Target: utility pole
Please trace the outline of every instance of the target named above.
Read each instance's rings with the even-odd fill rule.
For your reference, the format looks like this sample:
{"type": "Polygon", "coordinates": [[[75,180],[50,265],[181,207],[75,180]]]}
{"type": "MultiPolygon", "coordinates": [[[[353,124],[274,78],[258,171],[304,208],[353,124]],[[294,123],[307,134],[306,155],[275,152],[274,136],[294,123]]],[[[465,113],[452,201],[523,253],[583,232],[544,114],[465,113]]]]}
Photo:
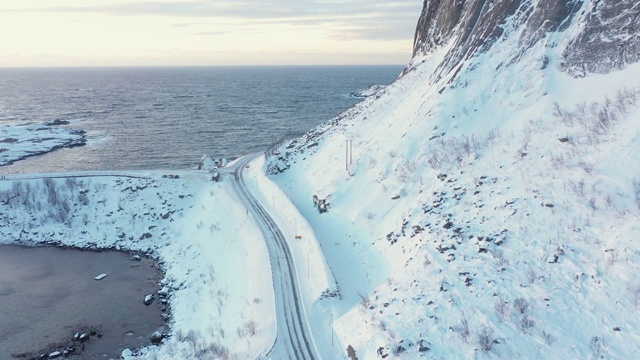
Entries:
{"type": "Polygon", "coordinates": [[[345,140],[346,142],[345,164],[346,164],[345,168],[348,172],[350,166],[352,162],[352,140],[345,140]]]}
{"type": "Polygon", "coordinates": [[[332,348],[334,345],[334,339],[333,341],[334,335],[333,318],[333,314],[331,314],[331,337],[332,337],[331,342],[332,348]]]}

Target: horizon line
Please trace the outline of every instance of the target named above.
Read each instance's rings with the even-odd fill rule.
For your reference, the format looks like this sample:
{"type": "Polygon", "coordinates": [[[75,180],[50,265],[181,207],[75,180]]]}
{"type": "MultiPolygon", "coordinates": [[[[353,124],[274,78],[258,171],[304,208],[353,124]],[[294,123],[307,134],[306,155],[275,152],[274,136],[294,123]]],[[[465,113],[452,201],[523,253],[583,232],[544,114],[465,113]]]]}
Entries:
{"type": "Polygon", "coordinates": [[[84,68],[203,68],[226,67],[230,68],[271,67],[353,67],[368,66],[372,67],[377,66],[408,66],[408,63],[400,64],[368,64],[363,64],[248,64],[230,65],[226,64],[212,65],[40,65],[18,66],[4,66],[0,65],[0,69],[61,69],[84,68]]]}

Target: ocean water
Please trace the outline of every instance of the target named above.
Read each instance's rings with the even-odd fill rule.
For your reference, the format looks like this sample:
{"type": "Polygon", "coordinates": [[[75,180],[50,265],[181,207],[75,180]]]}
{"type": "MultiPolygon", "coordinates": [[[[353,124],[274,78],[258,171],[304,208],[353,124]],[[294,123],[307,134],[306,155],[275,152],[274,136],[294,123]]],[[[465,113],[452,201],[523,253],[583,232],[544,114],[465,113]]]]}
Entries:
{"type": "Polygon", "coordinates": [[[37,69],[0,69],[0,124],[36,123],[57,120],[71,121],[70,127],[87,131],[89,142],[85,147],[61,150],[24,160],[0,169],[4,173],[41,172],[45,171],[189,168],[195,165],[202,155],[209,154],[215,157],[234,157],[266,149],[273,140],[288,132],[305,132],[315,126],[332,118],[362,100],[348,96],[373,84],[389,84],[400,74],[403,66],[299,66],[295,67],[255,67],[59,68],[37,69]]]}

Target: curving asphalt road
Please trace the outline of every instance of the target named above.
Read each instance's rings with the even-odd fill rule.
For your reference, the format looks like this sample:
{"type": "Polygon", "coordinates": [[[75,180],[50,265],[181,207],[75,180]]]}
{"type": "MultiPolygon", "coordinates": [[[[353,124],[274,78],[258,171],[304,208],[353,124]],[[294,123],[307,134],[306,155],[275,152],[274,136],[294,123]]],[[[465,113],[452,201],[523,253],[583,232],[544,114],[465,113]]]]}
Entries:
{"type": "Polygon", "coordinates": [[[230,177],[237,194],[254,216],[264,235],[269,253],[271,263],[277,315],[277,335],[275,343],[265,357],[272,359],[294,359],[298,360],[309,359],[320,359],[307,321],[303,303],[298,287],[296,270],[288,244],[283,234],[275,222],[247,188],[243,178],[243,170],[248,163],[262,154],[258,153],[246,156],[238,160],[230,177]]]}

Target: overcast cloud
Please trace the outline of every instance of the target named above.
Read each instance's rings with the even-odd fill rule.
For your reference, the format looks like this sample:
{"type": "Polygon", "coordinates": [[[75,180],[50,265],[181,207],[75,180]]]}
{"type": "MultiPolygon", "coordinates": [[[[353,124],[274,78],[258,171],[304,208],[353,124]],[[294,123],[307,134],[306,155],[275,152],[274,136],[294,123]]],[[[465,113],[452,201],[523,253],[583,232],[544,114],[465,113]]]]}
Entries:
{"type": "MultiPolygon", "coordinates": [[[[111,18],[130,26],[137,22],[142,26],[170,28],[183,32],[181,36],[193,35],[204,38],[219,37],[228,37],[234,34],[263,34],[273,31],[274,37],[282,37],[283,31],[304,33],[307,38],[325,46],[336,47],[327,44],[334,42],[402,42],[408,45],[405,51],[405,58],[410,55],[410,47],[423,0],[374,1],[370,0],[326,1],[314,0],[208,0],[163,1],[155,0],[122,1],[114,0],[109,2],[93,0],[24,0],[12,5],[0,4],[0,14],[12,14],[26,18],[30,16],[68,23],[84,16],[100,19],[111,18]]],[[[291,33],[283,49],[296,50],[295,41],[305,41],[301,34],[297,40],[291,33]]],[[[357,45],[352,51],[361,51],[379,55],[380,50],[357,45]]],[[[309,51],[309,44],[300,44],[301,50],[309,51]]],[[[96,32],[98,24],[87,24],[96,32]]],[[[396,43],[388,48],[400,48],[396,43]]]]}

